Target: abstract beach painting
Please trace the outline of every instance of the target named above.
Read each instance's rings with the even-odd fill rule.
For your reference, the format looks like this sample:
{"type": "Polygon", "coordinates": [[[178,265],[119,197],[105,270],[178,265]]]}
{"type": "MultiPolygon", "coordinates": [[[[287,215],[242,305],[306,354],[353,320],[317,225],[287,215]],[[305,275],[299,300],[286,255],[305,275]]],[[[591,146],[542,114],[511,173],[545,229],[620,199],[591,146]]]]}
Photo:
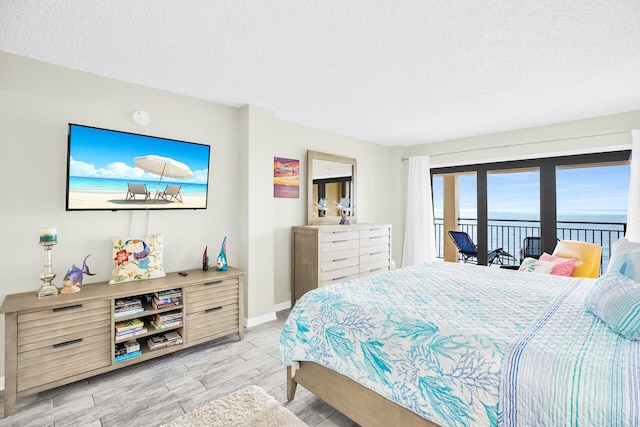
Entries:
{"type": "Polygon", "coordinates": [[[274,197],[279,198],[299,198],[299,160],[283,158],[281,157],[274,157],[274,197]]]}

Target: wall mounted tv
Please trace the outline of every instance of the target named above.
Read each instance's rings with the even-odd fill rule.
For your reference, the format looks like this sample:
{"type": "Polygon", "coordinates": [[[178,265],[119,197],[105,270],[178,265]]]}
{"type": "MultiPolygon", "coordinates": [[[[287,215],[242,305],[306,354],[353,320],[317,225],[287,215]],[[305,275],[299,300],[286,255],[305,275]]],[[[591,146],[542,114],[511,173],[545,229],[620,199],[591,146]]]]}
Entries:
{"type": "Polygon", "coordinates": [[[167,209],[207,209],[210,149],[207,145],[91,127],[69,123],[68,143],[66,210],[144,210],[167,209]]]}

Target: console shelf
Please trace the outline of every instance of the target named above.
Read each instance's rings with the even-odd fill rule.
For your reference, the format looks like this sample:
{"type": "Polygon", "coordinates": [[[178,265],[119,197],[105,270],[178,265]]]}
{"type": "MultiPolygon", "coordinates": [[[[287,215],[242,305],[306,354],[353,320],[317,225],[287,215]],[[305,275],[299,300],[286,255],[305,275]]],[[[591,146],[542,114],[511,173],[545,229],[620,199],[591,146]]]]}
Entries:
{"type": "Polygon", "coordinates": [[[48,296],[39,298],[35,292],[7,295],[0,309],[5,315],[5,416],[12,415],[17,399],[23,397],[164,355],[230,334],[236,334],[243,340],[243,287],[244,272],[230,266],[228,271],[211,271],[191,270],[185,277],[173,272],[162,278],[116,284],[100,283],[83,285],[81,292],[48,296]],[[174,289],[182,289],[182,305],[156,309],[145,304],[145,311],[115,318],[115,303],[117,299],[140,297],[174,289]],[[117,338],[115,324],[135,318],[144,322],[147,332],[128,338],[117,338]],[[148,348],[147,339],[175,330],[182,338],[182,343],[154,350],[148,348]],[[182,315],[182,324],[156,330],[149,322],[153,315],[179,311],[182,315]],[[140,345],[141,355],[115,362],[115,345],[136,339],[140,345]]]}

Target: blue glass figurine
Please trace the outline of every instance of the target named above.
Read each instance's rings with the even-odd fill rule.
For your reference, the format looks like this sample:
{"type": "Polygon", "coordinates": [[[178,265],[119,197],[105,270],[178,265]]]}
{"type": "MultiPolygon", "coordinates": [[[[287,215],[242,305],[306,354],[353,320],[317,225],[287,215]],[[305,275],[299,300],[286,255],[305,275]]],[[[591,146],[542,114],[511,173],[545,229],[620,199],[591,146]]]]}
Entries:
{"type": "Polygon", "coordinates": [[[223,239],[221,250],[219,255],[217,259],[216,268],[217,271],[227,271],[228,269],[226,251],[226,242],[227,238],[225,235],[224,241],[223,239]]]}

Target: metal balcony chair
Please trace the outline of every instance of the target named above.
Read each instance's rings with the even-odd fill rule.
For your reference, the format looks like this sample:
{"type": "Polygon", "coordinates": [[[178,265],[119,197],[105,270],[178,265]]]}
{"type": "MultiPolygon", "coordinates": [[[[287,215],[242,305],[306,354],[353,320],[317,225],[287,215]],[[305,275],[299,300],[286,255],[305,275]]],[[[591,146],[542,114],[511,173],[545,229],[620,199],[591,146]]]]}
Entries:
{"type": "MultiPolygon", "coordinates": [[[[453,240],[464,262],[473,262],[477,263],[477,257],[478,253],[477,246],[473,242],[469,235],[465,232],[455,231],[450,230],[448,233],[453,240]]],[[[515,257],[505,251],[501,247],[488,252],[487,257],[487,262],[489,266],[495,261],[502,266],[503,263],[503,258],[510,258],[515,260],[515,257]]]]}
{"type": "Polygon", "coordinates": [[[520,252],[520,264],[527,257],[539,259],[542,254],[541,243],[541,237],[533,237],[529,236],[524,238],[520,252]]]}

